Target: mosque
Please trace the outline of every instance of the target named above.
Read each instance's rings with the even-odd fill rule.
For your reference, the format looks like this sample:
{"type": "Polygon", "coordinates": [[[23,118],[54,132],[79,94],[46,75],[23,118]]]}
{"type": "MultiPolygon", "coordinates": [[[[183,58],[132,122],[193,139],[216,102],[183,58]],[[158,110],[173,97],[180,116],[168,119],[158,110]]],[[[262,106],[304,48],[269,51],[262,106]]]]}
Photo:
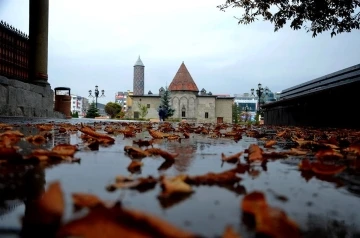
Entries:
{"type": "MultiPolygon", "coordinates": [[[[232,106],[234,101],[234,97],[223,96],[219,95],[212,95],[212,93],[207,93],[204,88],[200,91],[184,63],[183,61],[168,88],[170,92],[171,101],[170,99],[171,107],[176,110],[171,118],[194,122],[205,123],[203,122],[220,123],[232,123],[232,106]]],[[[154,94],[150,91],[144,95],[145,66],[139,56],[139,57],[134,66],[133,86],[132,105],[133,116],[135,119],[140,117],[139,104],[146,105],[148,109],[148,113],[145,118],[147,119],[158,118],[158,109],[161,103],[161,97],[166,90],[162,87],[160,88],[158,94],[154,94]]]]}

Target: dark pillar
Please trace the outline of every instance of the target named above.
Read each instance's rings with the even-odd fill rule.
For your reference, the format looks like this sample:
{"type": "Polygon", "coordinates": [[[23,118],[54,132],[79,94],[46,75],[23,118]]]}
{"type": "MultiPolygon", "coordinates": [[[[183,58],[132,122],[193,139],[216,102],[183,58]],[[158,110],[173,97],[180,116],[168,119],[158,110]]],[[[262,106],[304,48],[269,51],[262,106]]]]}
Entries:
{"type": "Polygon", "coordinates": [[[31,82],[35,84],[44,86],[49,85],[48,80],[47,67],[48,69],[48,30],[49,8],[49,0],[29,0],[29,35],[30,47],[29,68],[30,78],[31,82]]]}

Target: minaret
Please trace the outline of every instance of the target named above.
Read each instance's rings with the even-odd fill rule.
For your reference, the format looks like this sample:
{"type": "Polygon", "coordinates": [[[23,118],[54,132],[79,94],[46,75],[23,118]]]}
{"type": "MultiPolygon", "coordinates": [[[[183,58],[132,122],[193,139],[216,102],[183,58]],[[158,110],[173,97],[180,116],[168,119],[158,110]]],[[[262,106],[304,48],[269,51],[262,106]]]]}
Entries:
{"type": "Polygon", "coordinates": [[[144,95],[144,69],[145,67],[139,56],[134,66],[134,70],[133,87],[133,95],[144,95]]]}

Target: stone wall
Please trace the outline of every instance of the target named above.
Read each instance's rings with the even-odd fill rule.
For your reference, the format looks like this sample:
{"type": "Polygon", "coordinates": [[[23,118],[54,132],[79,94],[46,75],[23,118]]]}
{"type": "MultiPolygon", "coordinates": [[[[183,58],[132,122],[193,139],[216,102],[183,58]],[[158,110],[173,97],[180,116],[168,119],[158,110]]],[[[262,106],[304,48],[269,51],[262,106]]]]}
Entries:
{"type": "Polygon", "coordinates": [[[132,100],[132,115],[134,118],[134,112],[138,111],[140,114],[139,106],[138,108],[138,103],[140,103],[143,105],[145,105],[150,104],[150,108],[148,108],[148,113],[146,117],[145,118],[147,119],[158,118],[158,109],[160,105],[160,97],[149,97],[143,96],[145,97],[133,97],[132,100]]]}
{"type": "Polygon", "coordinates": [[[16,80],[0,76],[0,116],[32,117],[64,118],[63,114],[58,112],[54,112],[54,93],[50,86],[43,87],[32,84],[26,83],[16,80]]]}
{"type": "Polygon", "coordinates": [[[212,123],[216,122],[215,107],[216,109],[216,97],[214,96],[208,96],[204,97],[198,97],[197,100],[197,113],[196,118],[197,116],[197,122],[202,123],[212,123]],[[208,118],[205,118],[205,113],[207,112],[208,114],[208,118]]]}
{"type": "Polygon", "coordinates": [[[233,98],[217,98],[216,101],[216,114],[215,112],[216,117],[223,117],[223,122],[226,123],[232,123],[232,112],[233,98]]]}

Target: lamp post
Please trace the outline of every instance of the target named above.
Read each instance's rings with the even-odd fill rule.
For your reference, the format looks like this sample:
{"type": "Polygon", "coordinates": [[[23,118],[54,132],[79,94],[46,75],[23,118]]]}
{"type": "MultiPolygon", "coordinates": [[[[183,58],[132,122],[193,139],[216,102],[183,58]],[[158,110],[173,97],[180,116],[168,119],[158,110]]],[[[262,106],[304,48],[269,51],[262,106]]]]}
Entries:
{"type": "Polygon", "coordinates": [[[262,86],[260,82],[258,85],[258,89],[254,90],[254,88],[251,89],[251,95],[255,97],[254,91],[255,93],[256,91],[256,95],[258,98],[258,105],[257,112],[258,116],[260,116],[261,110],[260,111],[261,103],[261,98],[264,92],[265,92],[265,95],[269,94],[268,93],[268,89],[266,88],[267,89],[262,88],[262,86]]]}
{"type": "Polygon", "coordinates": [[[92,90],[89,90],[89,97],[95,98],[94,97],[95,97],[96,103],[96,109],[97,107],[97,98],[100,97],[105,97],[104,92],[104,90],[101,90],[101,94],[102,93],[99,97],[99,92],[97,84],[95,87],[95,91],[94,92],[95,96],[94,96],[92,94],[92,90]]]}

